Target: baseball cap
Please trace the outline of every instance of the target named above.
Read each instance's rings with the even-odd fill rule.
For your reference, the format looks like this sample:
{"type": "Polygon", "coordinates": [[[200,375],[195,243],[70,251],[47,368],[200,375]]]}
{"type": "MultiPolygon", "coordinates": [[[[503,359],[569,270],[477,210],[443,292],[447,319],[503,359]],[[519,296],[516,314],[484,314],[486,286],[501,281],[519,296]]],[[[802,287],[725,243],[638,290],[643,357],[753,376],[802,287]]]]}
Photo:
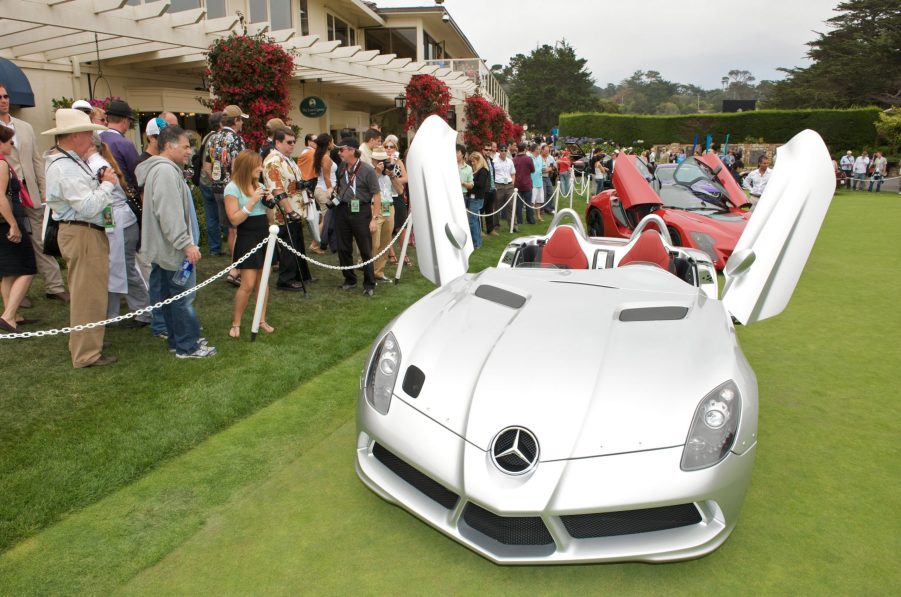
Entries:
{"type": "Polygon", "coordinates": [[[224,108],[223,112],[226,117],[233,118],[239,117],[245,118],[249,118],[249,115],[244,113],[241,108],[236,105],[229,105],[224,108]]]}
{"type": "Polygon", "coordinates": [[[359,149],[360,145],[358,139],[354,137],[346,137],[341,139],[340,143],[336,146],[339,148],[346,147],[351,147],[355,149],[359,149]]]}
{"type": "Polygon", "coordinates": [[[149,136],[158,136],[161,130],[169,124],[161,118],[155,117],[148,121],[145,129],[145,133],[149,136]]]}
{"type": "Polygon", "coordinates": [[[89,102],[84,100],[77,100],[72,103],[71,108],[89,113],[91,112],[93,108],[89,102]]]}
{"type": "Polygon", "coordinates": [[[501,150],[506,150],[508,146],[504,143],[502,143],[498,145],[498,149],[501,150]]]}
{"type": "Polygon", "coordinates": [[[271,132],[273,132],[279,129],[287,128],[283,120],[279,118],[273,118],[268,120],[266,124],[266,129],[271,132]]]}

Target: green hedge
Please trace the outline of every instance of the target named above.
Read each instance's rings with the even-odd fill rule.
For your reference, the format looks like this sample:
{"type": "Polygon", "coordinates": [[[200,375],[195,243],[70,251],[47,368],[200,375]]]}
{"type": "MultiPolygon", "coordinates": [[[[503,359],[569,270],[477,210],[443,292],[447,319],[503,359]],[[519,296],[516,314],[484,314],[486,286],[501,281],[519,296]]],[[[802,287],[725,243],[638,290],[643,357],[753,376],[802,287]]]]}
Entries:
{"type": "Polygon", "coordinates": [[[562,114],[559,120],[560,136],[601,138],[610,139],[623,144],[633,144],[635,140],[642,139],[645,145],[676,142],[690,144],[697,133],[702,144],[707,134],[711,134],[715,142],[722,143],[728,133],[732,143],[744,142],[747,138],[762,139],[767,143],[783,143],[799,132],[808,128],[817,131],[823,138],[833,153],[849,149],[856,150],[873,146],[877,139],[874,123],[878,119],[879,107],[844,110],[765,110],[737,113],[723,113],[668,116],[595,113],[578,113],[562,114]]]}

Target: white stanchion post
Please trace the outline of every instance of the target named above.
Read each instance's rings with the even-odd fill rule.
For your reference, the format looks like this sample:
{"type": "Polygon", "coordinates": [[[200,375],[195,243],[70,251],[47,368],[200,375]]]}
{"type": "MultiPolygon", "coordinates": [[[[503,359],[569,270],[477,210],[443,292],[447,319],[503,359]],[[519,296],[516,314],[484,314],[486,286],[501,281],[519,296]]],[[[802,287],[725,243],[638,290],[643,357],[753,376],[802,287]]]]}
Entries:
{"type": "Polygon", "coordinates": [[[561,183],[558,179],[558,182],[556,188],[554,192],[554,213],[558,212],[558,206],[562,193],[560,192],[562,187],[561,183]]]}
{"type": "Polygon", "coordinates": [[[511,201],[510,220],[510,233],[513,233],[515,226],[515,222],[518,211],[519,205],[519,196],[518,189],[515,188],[511,201]]]}
{"type": "Polygon", "coordinates": [[[255,341],[258,332],[267,291],[268,291],[268,282],[271,270],[272,259],[277,240],[279,229],[277,225],[273,225],[269,227],[269,234],[262,273],[259,283],[259,289],[256,301],[253,320],[251,330],[251,342],[255,341]]]}
{"type": "Polygon", "coordinates": [[[413,229],[413,221],[411,216],[406,224],[406,230],[400,254],[398,261],[394,284],[398,284],[400,280],[402,270],[406,257],[409,243],[413,229]]]}

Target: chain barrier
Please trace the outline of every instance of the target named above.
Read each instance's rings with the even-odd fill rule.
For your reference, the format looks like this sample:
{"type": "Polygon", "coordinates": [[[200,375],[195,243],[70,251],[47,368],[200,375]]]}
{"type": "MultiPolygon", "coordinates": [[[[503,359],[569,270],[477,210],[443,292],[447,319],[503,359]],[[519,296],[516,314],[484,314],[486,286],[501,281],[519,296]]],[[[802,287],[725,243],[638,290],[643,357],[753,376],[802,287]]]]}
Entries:
{"type": "Polygon", "coordinates": [[[842,180],[844,182],[854,183],[855,181],[861,184],[867,182],[872,183],[885,182],[891,180],[901,179],[901,176],[894,176],[896,177],[880,178],[874,178],[856,179],[852,177],[848,177],[842,180]]]}
{"type": "Polygon", "coordinates": [[[153,310],[172,303],[206,286],[225,275],[242,263],[268,243],[268,236],[247,253],[236,261],[206,280],[179,294],[144,308],[112,318],[101,321],[49,330],[42,330],[31,332],[23,332],[0,334],[0,340],[6,339],[29,338],[36,337],[53,336],[81,331],[127,320],[143,314],[149,313],[153,310]]]}
{"type": "Polygon", "coordinates": [[[510,197],[500,208],[495,211],[491,213],[487,214],[476,213],[469,210],[466,210],[468,214],[483,217],[491,217],[499,213],[509,205],[512,200],[518,195],[514,188],[514,193],[510,197]]]}
{"type": "Polygon", "coordinates": [[[337,266],[320,262],[313,259],[295,249],[281,238],[276,239],[279,244],[290,252],[310,263],[325,269],[340,271],[357,269],[373,263],[388,252],[403,234],[413,215],[409,214],[403,225],[399,229],[398,233],[394,236],[389,244],[380,252],[365,262],[354,264],[350,266],[337,266]]]}

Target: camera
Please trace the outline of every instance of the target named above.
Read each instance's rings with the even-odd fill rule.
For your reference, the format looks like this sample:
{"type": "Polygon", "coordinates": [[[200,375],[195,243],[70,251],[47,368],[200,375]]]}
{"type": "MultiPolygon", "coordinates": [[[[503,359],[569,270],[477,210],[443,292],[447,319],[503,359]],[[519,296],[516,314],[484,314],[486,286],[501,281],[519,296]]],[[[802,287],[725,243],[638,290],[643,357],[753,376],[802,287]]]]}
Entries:
{"type": "Polygon", "coordinates": [[[271,193],[267,193],[261,198],[261,202],[266,208],[273,209],[278,205],[281,200],[288,196],[284,193],[280,193],[274,197],[271,193]]]}
{"type": "Polygon", "coordinates": [[[108,168],[107,166],[103,166],[98,170],[97,174],[97,178],[98,182],[103,182],[103,177],[108,168]]]}

